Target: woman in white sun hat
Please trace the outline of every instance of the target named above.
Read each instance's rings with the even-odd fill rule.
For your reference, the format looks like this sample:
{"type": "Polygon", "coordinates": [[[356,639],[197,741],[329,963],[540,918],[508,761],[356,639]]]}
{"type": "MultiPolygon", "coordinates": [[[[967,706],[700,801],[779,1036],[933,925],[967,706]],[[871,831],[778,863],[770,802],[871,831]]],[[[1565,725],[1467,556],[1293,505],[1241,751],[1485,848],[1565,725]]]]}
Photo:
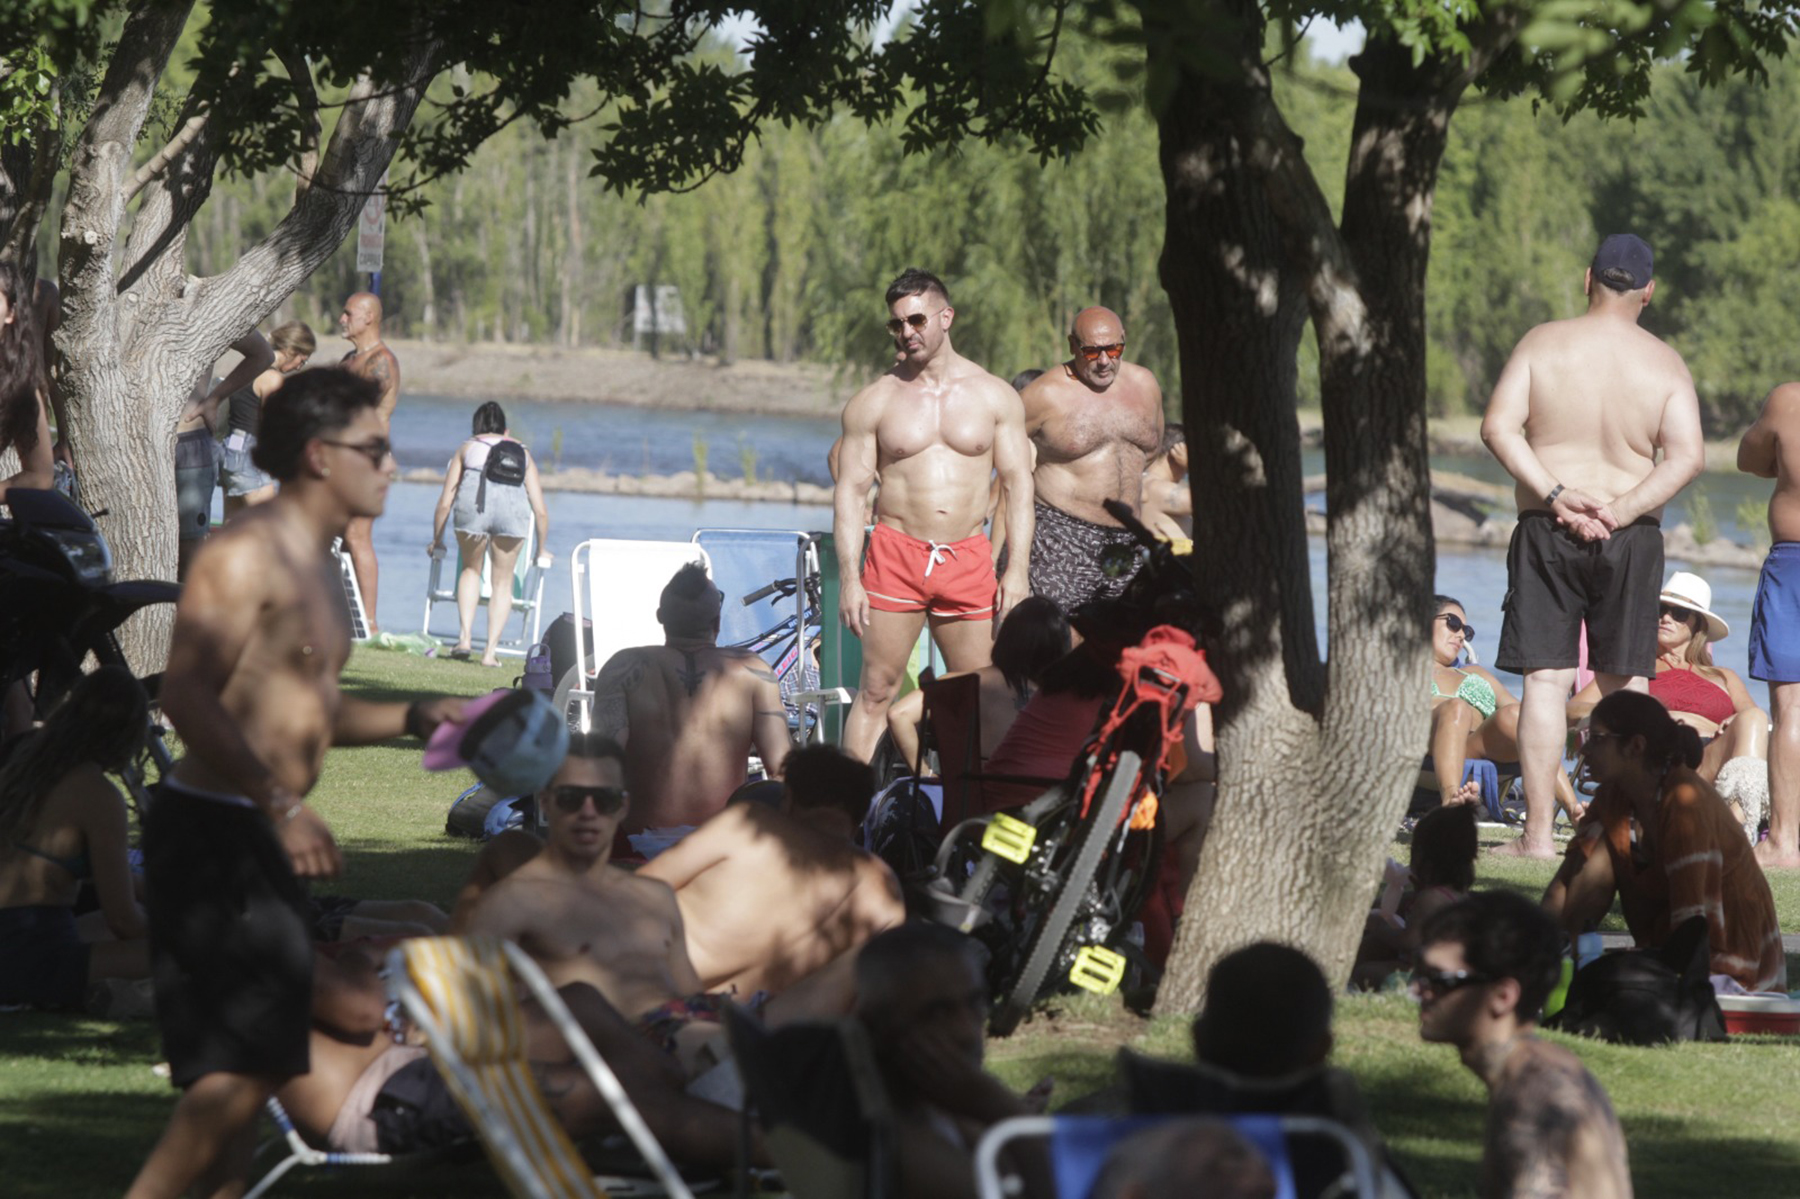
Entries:
{"type": "MultiPolygon", "coordinates": [[[[1659,595],[1657,668],[1649,684],[1650,694],[1661,701],[1676,720],[1697,730],[1706,746],[1697,772],[1741,808],[1747,808],[1745,790],[1766,795],[1766,768],[1769,718],[1756,704],[1739,674],[1714,664],[1710,645],[1730,635],[1728,623],[1710,610],[1711,586],[1694,573],[1677,572],[1671,576],[1659,595]]],[[[1591,684],[1571,702],[1571,717],[1584,715],[1600,697],[1597,684],[1591,684]]]]}

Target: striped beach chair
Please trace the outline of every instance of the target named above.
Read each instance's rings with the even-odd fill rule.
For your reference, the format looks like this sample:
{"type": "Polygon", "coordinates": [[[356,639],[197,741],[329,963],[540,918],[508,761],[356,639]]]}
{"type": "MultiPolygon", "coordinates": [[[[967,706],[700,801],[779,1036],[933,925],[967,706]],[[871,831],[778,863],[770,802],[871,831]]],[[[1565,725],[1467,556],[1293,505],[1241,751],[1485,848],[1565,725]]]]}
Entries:
{"type": "Polygon", "coordinates": [[[288,1151],[288,1155],[273,1166],[243,1198],[258,1199],[291,1170],[298,1167],[328,1168],[346,1166],[373,1166],[390,1164],[396,1160],[392,1155],[381,1153],[346,1153],[319,1149],[308,1143],[297,1129],[286,1111],[276,1098],[272,1097],[266,1102],[266,1109],[288,1151]]]}
{"type": "Polygon", "coordinates": [[[608,1188],[594,1176],[545,1101],[527,1063],[525,1022],[517,995],[521,983],[554,1022],[661,1187],[660,1193],[685,1199],[692,1195],[617,1080],[537,965],[513,943],[482,937],[412,938],[391,951],[388,967],[389,991],[426,1037],[431,1058],[480,1137],[496,1169],[512,1194],[523,1199],[567,1199],[608,1195],[608,1188]]]}

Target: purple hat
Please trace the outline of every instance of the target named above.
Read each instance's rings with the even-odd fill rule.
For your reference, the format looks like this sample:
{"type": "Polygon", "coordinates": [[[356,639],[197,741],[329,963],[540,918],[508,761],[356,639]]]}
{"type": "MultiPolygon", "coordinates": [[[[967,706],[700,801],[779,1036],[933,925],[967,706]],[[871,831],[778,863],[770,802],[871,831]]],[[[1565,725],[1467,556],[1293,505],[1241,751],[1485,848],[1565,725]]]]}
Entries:
{"type": "Polygon", "coordinates": [[[466,703],[459,723],[442,722],[429,739],[422,759],[426,770],[442,771],[468,766],[482,782],[501,796],[512,797],[534,793],[546,785],[563,763],[568,747],[568,726],[549,698],[539,691],[502,689],[466,703]]]}
{"type": "Polygon", "coordinates": [[[1646,242],[1632,234],[1614,234],[1605,238],[1594,257],[1591,267],[1593,277],[1613,291],[1623,292],[1641,289],[1651,280],[1653,265],[1653,252],[1646,242]]]}

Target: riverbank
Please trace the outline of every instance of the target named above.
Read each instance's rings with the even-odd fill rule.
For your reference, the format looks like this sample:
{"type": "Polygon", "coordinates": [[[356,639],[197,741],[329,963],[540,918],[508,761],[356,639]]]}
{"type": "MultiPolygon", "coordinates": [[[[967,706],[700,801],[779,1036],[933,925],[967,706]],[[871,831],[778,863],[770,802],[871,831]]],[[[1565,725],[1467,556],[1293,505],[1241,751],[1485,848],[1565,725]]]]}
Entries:
{"type": "Polygon", "coordinates": [[[815,364],[743,360],[723,366],[717,360],[653,355],[639,351],[484,343],[469,345],[392,339],[388,343],[400,361],[406,392],[481,399],[512,399],[796,416],[836,415],[856,388],[856,380],[815,364]]]}
{"type": "MultiPolygon", "coordinates": [[[[725,478],[707,472],[698,476],[692,470],[665,474],[627,475],[586,468],[567,468],[556,470],[540,469],[540,482],[545,491],[640,497],[830,506],[832,490],[822,485],[792,480],[725,478]]],[[[1435,540],[1439,546],[1489,550],[1504,555],[1516,521],[1483,511],[1481,505],[1505,501],[1504,489],[1444,472],[1433,472],[1432,514],[1435,540]]],[[[1767,547],[1742,545],[1720,537],[1697,543],[1691,525],[1683,521],[1665,530],[1665,556],[1693,565],[1758,570],[1767,547]]],[[[416,468],[401,475],[405,482],[433,485],[442,483],[442,472],[416,468]]],[[[1320,511],[1307,512],[1308,533],[1324,536],[1327,517],[1320,511]]]]}

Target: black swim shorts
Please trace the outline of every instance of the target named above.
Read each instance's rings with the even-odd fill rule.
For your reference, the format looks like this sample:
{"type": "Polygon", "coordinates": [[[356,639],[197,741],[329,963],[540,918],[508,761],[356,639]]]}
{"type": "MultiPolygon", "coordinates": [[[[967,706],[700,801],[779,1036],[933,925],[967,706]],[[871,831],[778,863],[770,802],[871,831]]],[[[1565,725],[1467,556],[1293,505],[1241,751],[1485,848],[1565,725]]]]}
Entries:
{"type": "Polygon", "coordinates": [[[1658,601],[1664,569],[1663,541],[1658,520],[1645,516],[1601,541],[1583,541],[1557,523],[1551,511],[1533,510],[1521,513],[1508,552],[1508,588],[1495,666],[1521,674],[1533,670],[1577,667],[1581,624],[1587,622],[1588,668],[1598,673],[1648,677],[1655,665],[1658,601]]]}
{"type": "Polygon", "coordinates": [[[1093,598],[1117,598],[1129,581],[1129,577],[1111,578],[1101,572],[1098,559],[1109,544],[1137,545],[1134,535],[1122,527],[1101,525],[1078,518],[1037,498],[1035,504],[1035,524],[1028,575],[1031,593],[1051,599],[1068,615],[1093,598]]]}
{"type": "Polygon", "coordinates": [[[144,864],[157,1020],[174,1085],[183,1089],[208,1073],[229,1072],[285,1079],[308,1072],[312,968],[311,921],[305,895],[267,817],[259,809],[192,793],[167,783],[158,786],[144,825],[144,864]]]}
{"type": "Polygon", "coordinates": [[[401,1154],[439,1148],[470,1139],[474,1135],[469,1123],[430,1058],[419,1058],[394,1073],[376,1096],[369,1115],[377,1134],[377,1149],[384,1154],[401,1154]]]}

